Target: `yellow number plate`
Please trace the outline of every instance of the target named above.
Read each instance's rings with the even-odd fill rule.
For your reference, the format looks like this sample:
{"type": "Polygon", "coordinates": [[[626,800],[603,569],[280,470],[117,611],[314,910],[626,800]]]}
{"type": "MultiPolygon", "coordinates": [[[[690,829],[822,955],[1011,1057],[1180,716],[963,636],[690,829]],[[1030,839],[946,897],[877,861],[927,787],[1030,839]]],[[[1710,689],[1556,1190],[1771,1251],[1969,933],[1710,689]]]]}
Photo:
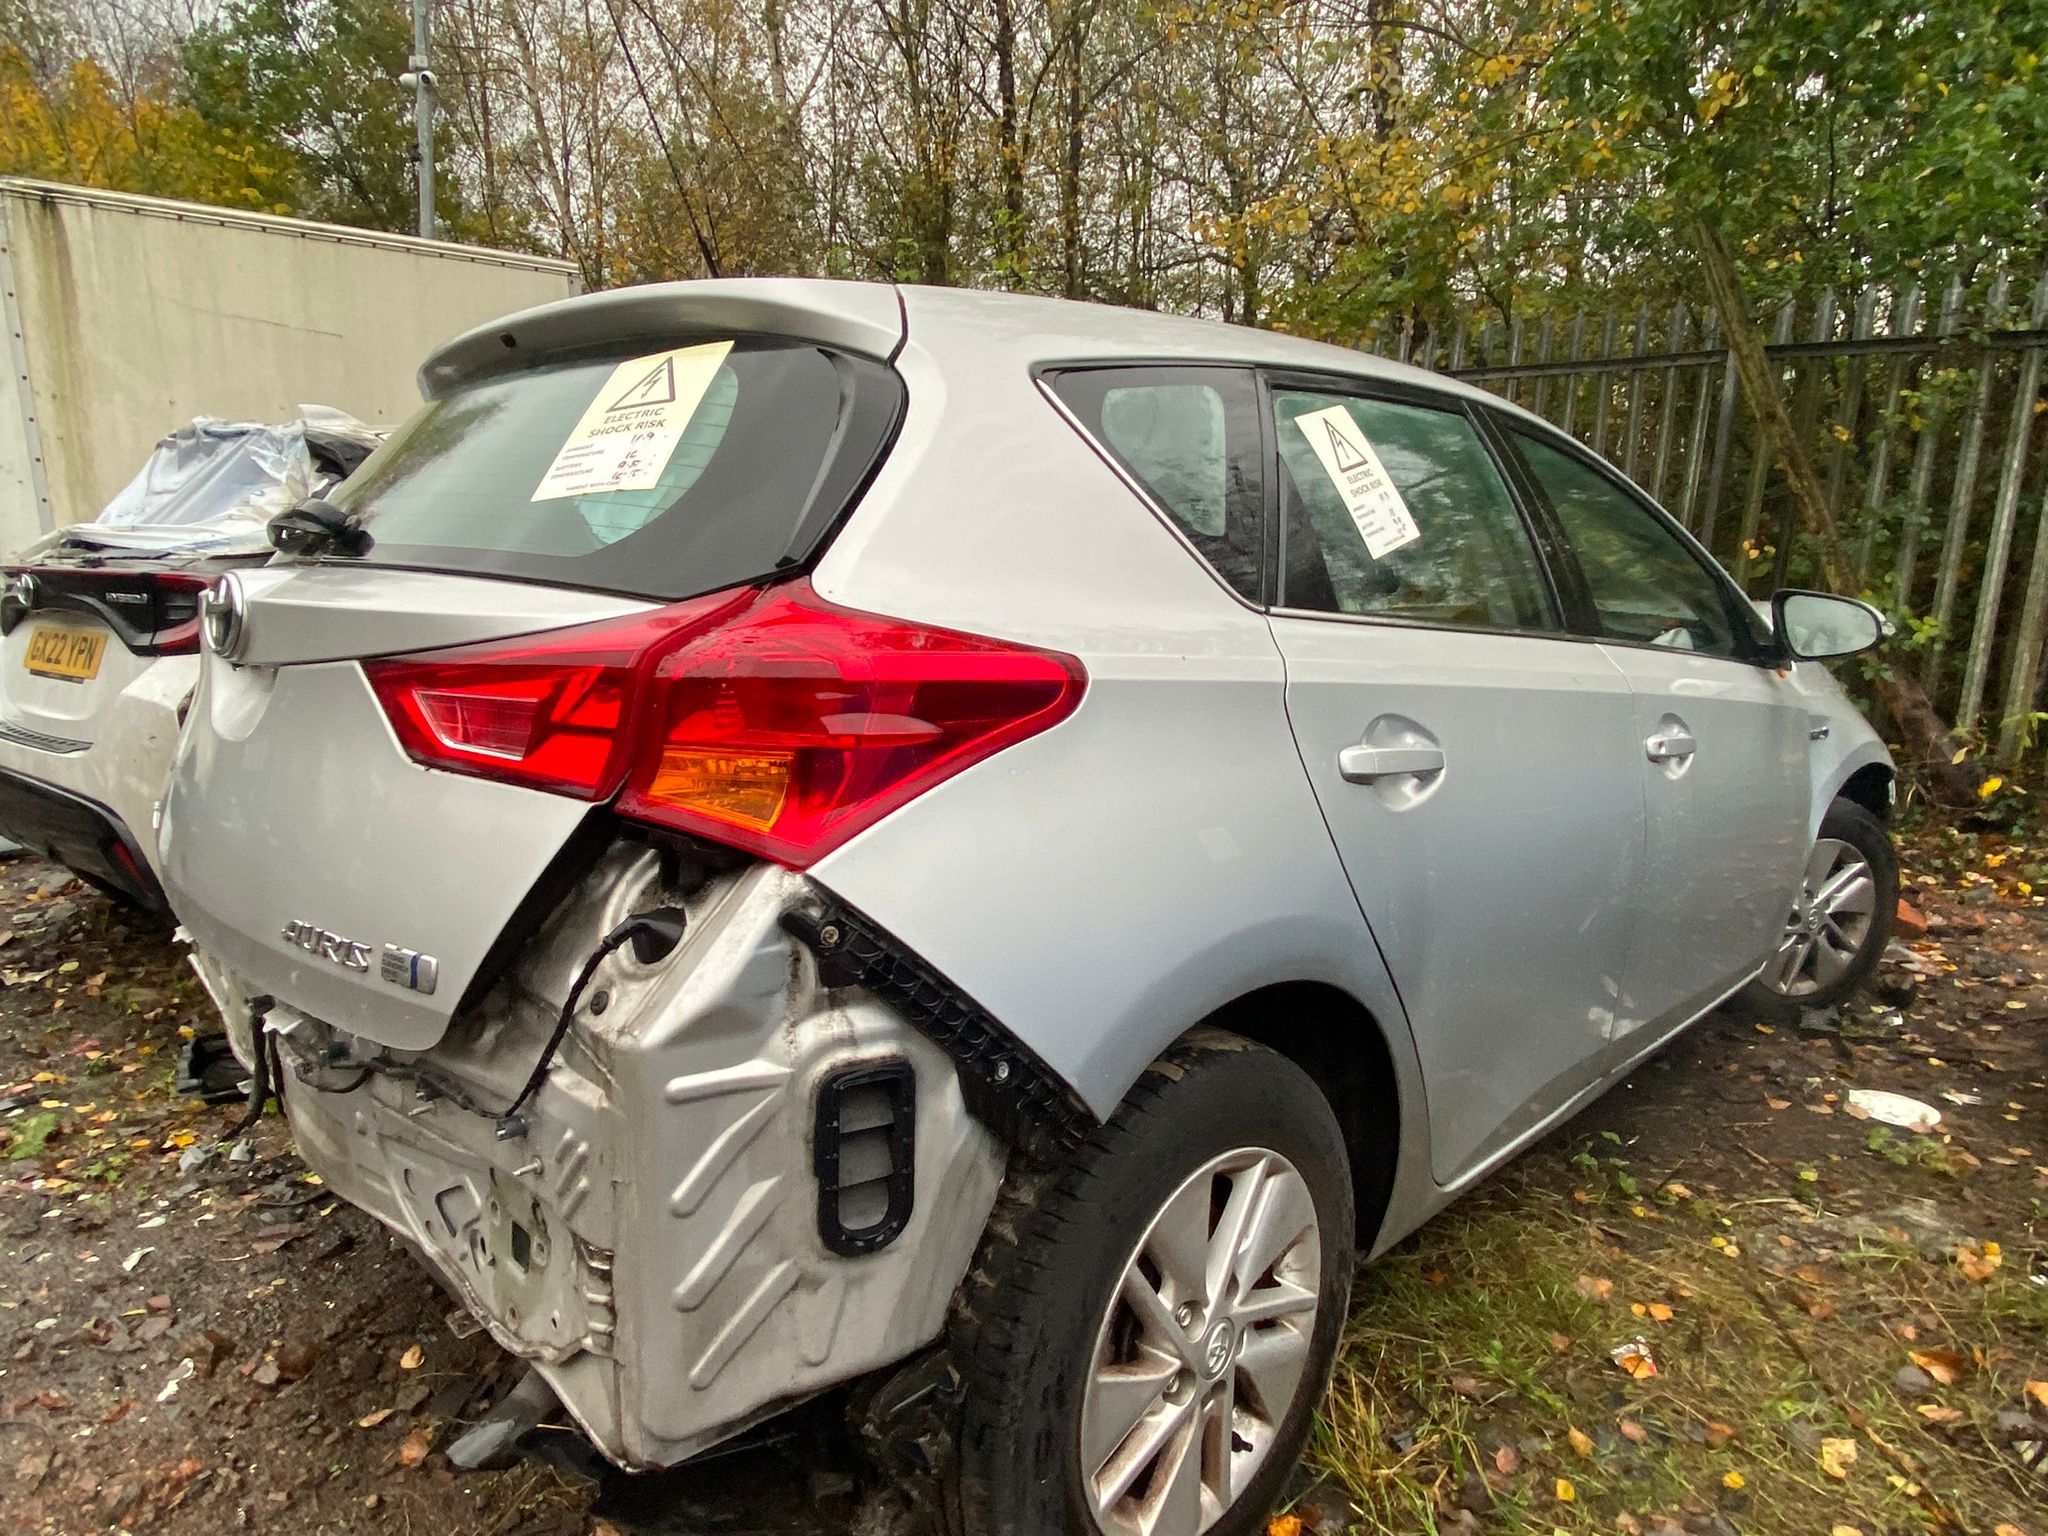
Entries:
{"type": "Polygon", "coordinates": [[[30,673],[78,681],[87,681],[95,678],[100,668],[108,638],[108,631],[50,624],[37,624],[31,633],[24,663],[30,673]]]}

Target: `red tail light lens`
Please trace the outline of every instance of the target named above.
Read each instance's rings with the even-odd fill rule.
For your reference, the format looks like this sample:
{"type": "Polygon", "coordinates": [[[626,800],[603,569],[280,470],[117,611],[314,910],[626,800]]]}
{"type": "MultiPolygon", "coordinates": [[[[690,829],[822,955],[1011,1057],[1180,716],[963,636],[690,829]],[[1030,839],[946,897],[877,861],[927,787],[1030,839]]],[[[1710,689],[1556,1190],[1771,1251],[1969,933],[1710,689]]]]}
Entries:
{"type": "Polygon", "coordinates": [[[747,590],[694,600],[645,615],[511,641],[366,664],[367,673],[409,755],[425,764],[598,800],[619,789],[620,814],[707,837],[800,868],[808,865],[929,787],[1072,714],[1085,688],[1085,673],[1072,656],[838,608],[799,581],[762,592],[747,590]]]}
{"type": "Polygon", "coordinates": [[[1067,717],[1080,702],[1086,675],[1072,656],[837,608],[799,582],[769,591],[751,610],[668,653],[656,664],[650,702],[655,729],[639,751],[618,808],[624,814],[714,838],[796,867],[806,866],[933,785],[1067,717]]]}
{"type": "Polygon", "coordinates": [[[582,625],[531,637],[366,663],[368,677],[408,754],[427,766],[503,779],[591,800],[609,798],[624,776],[650,656],[673,646],[744,605],[752,591],[712,595],[621,620],[582,625]]]}

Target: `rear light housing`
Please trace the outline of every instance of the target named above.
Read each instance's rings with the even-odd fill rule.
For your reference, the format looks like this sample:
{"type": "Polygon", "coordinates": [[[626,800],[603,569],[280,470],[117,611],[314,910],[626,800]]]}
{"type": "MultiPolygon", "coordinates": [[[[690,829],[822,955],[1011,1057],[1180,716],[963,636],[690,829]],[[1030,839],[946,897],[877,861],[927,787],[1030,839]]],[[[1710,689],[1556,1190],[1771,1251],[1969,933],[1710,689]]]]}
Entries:
{"type": "Polygon", "coordinates": [[[130,652],[147,657],[198,652],[200,602],[215,578],[183,572],[137,571],[130,567],[99,570],[60,565],[40,567],[18,565],[0,568],[0,634],[9,634],[22,620],[42,611],[58,617],[67,611],[95,616],[110,626],[130,652]]]}
{"type": "Polygon", "coordinates": [[[408,753],[422,763],[601,801],[618,792],[618,811],[627,817],[705,837],[800,869],[931,787],[1072,714],[1087,682],[1079,660],[1065,654],[845,609],[826,601],[800,580],[767,589],[720,594],[634,617],[517,640],[367,664],[370,679],[408,753]]]}
{"type": "Polygon", "coordinates": [[[653,657],[745,605],[754,594],[745,590],[717,594],[622,619],[569,627],[537,635],[365,663],[365,671],[404,749],[414,760],[430,767],[501,780],[593,801],[611,797],[624,775],[653,657]]]}

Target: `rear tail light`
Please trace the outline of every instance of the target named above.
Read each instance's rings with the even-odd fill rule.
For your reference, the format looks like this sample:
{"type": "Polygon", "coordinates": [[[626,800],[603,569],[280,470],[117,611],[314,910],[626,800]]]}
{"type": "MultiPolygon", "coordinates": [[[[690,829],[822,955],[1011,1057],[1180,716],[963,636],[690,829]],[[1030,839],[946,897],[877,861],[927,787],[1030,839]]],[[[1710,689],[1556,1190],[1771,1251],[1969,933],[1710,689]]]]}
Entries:
{"type": "Polygon", "coordinates": [[[366,663],[365,670],[407,754],[427,766],[510,781],[590,800],[608,799],[623,778],[650,659],[743,605],[751,592],[716,594],[623,619],[571,627],[535,636],[366,663]]]}
{"type": "Polygon", "coordinates": [[[178,572],[137,572],[131,569],[96,570],[61,567],[10,566],[0,571],[6,578],[4,592],[0,592],[0,633],[7,633],[32,612],[42,609],[96,614],[115,629],[128,649],[140,656],[196,653],[199,648],[199,614],[201,599],[213,583],[210,577],[178,572]]]}
{"type": "Polygon", "coordinates": [[[931,786],[1071,715],[1086,685],[1080,663],[1067,655],[838,608],[799,583],[699,600],[643,616],[498,644],[368,664],[371,680],[410,755],[428,765],[521,782],[595,800],[623,786],[618,808],[626,816],[708,837],[796,867],[805,867],[931,786]]]}

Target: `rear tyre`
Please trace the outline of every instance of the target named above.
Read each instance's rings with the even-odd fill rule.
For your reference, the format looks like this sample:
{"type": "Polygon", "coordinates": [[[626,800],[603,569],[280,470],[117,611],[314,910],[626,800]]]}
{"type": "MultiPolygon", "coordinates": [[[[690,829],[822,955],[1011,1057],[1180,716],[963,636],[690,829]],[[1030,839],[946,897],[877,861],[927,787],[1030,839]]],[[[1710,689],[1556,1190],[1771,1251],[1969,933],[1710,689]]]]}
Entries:
{"type": "Polygon", "coordinates": [[[1259,1529],[1303,1445],[1334,1360],[1352,1274],[1352,1187],[1343,1139],[1326,1098],[1304,1071],[1277,1054],[1220,1031],[1201,1031],[1178,1043],[1146,1071],[1116,1113],[1033,1197],[1008,1202],[962,1292],[955,1347],[964,1390],[958,1485],[964,1528],[978,1536],[1042,1536],[1049,1531],[1130,1536],[1246,1536],[1259,1529]]]}
{"type": "Polygon", "coordinates": [[[1753,1012],[1779,1016],[1832,1006],[1846,1000],[1870,978],[1895,929],[1899,878],[1897,858],[1885,827],[1867,808],[1839,798],[1829,808],[1809,857],[1804,878],[1772,960],[1741,996],[1753,1012]]]}

